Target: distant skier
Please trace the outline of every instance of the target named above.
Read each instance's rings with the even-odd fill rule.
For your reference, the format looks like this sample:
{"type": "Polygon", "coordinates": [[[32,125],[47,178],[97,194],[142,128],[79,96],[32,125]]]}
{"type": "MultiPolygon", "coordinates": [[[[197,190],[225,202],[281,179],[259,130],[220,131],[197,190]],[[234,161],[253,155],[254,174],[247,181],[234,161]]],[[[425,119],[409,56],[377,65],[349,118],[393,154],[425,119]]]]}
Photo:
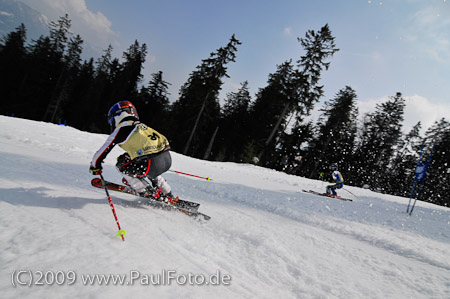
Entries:
{"type": "Polygon", "coordinates": [[[334,184],[332,185],[328,185],[326,188],[326,192],[328,196],[337,198],[336,188],[337,189],[341,189],[344,185],[344,180],[342,174],[338,171],[338,167],[336,163],[332,163],[329,167],[331,171],[331,178],[334,184]]]}
{"type": "Polygon", "coordinates": [[[109,136],[104,144],[94,155],[90,167],[90,172],[95,175],[102,173],[102,165],[103,161],[116,144],[127,152],[117,158],[116,168],[124,177],[124,182],[143,196],[148,191],[147,188],[151,184],[161,190],[162,194],[160,200],[168,200],[172,197],[170,184],[160,175],[171,167],[172,160],[169,151],[170,148],[168,140],[162,134],[140,122],[136,108],[130,101],[120,101],[113,105],[108,112],[108,121],[113,131],[109,136]]]}

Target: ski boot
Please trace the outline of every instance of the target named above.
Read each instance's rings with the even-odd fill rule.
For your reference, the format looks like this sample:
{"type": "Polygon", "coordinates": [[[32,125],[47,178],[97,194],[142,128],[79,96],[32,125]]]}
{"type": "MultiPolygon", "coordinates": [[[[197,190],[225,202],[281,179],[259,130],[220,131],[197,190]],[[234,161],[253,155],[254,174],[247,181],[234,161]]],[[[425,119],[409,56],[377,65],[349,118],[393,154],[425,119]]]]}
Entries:
{"type": "Polygon", "coordinates": [[[177,203],[179,198],[178,197],[174,197],[172,193],[170,192],[166,194],[163,194],[161,191],[161,189],[159,189],[157,195],[158,193],[158,200],[169,204],[174,205],[177,203]]]}

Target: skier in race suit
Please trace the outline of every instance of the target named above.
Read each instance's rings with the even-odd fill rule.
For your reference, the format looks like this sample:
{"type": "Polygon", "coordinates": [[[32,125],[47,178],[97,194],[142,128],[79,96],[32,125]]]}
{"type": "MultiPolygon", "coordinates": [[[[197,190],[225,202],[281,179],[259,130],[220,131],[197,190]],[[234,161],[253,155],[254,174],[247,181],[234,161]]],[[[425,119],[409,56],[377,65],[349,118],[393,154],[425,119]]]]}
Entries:
{"type": "Polygon", "coordinates": [[[108,112],[108,120],[113,131],[109,136],[106,141],[94,155],[90,167],[90,172],[95,175],[102,173],[102,164],[104,160],[115,145],[119,145],[126,152],[117,158],[116,169],[123,175],[125,183],[142,195],[146,193],[150,184],[146,179],[150,180],[151,184],[159,189],[164,196],[162,197],[172,197],[170,184],[160,175],[169,169],[172,163],[171,156],[169,151],[170,147],[167,138],[155,130],[140,122],[136,108],[130,101],[120,101],[113,105],[108,112]]]}
{"type": "Polygon", "coordinates": [[[338,167],[336,163],[332,163],[329,167],[329,168],[332,172],[331,173],[331,180],[332,178],[334,184],[333,185],[329,185],[326,187],[326,191],[327,195],[333,197],[337,197],[336,189],[341,189],[344,185],[344,180],[342,174],[338,171],[338,167]]]}

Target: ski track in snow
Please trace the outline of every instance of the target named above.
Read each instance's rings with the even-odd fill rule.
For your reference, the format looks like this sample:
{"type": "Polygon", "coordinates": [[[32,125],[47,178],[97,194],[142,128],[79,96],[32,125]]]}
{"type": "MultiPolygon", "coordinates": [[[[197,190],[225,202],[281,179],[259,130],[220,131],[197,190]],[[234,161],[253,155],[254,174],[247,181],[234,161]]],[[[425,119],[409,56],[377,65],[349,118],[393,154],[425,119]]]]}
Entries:
{"type": "MultiPolygon", "coordinates": [[[[339,194],[355,201],[346,202],[301,192],[302,189],[322,191],[325,187],[322,182],[298,177],[251,165],[202,161],[172,152],[172,169],[214,178],[210,182],[169,172],[164,175],[177,195],[184,199],[201,202],[200,211],[213,217],[209,222],[197,221],[177,212],[154,209],[135,197],[115,192],[111,194],[121,226],[127,231],[125,243],[115,236],[117,228],[104,191],[90,187],[89,162],[95,152],[106,139],[106,135],[85,133],[69,127],[0,116],[0,202],[2,233],[0,248],[0,298],[315,298],[450,298],[450,209],[419,201],[411,217],[406,214],[407,198],[391,196],[349,186],[344,187],[358,198],[341,189],[339,194]],[[218,272],[232,276],[230,285],[143,285],[137,281],[132,285],[83,285],[82,274],[129,274],[134,270],[147,275],[158,274],[170,270],[180,274],[211,275],[218,272]],[[53,285],[11,286],[12,272],[21,270],[32,271],[74,271],[78,278],[73,285],[53,285]]],[[[114,168],[115,159],[122,151],[116,147],[105,161],[104,174],[106,179],[120,183],[121,178],[114,168]]],[[[20,277],[27,281],[28,273],[20,277]]]]}

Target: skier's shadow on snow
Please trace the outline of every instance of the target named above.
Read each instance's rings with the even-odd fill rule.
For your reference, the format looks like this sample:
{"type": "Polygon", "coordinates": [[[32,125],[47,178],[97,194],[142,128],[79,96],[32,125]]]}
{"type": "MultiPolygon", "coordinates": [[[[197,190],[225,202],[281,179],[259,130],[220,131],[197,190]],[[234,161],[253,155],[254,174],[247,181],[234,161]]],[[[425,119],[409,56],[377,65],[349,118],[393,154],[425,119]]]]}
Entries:
{"type": "MultiPolygon", "coordinates": [[[[104,199],[70,196],[72,197],[53,196],[48,194],[51,189],[43,187],[39,187],[37,188],[32,188],[28,189],[24,188],[12,188],[10,189],[0,188],[0,202],[4,202],[18,206],[29,206],[51,208],[70,210],[71,209],[81,209],[88,204],[108,204],[106,194],[104,199]]],[[[118,198],[113,199],[114,204],[126,207],[140,208],[145,209],[145,202],[126,200],[118,198]]]]}

